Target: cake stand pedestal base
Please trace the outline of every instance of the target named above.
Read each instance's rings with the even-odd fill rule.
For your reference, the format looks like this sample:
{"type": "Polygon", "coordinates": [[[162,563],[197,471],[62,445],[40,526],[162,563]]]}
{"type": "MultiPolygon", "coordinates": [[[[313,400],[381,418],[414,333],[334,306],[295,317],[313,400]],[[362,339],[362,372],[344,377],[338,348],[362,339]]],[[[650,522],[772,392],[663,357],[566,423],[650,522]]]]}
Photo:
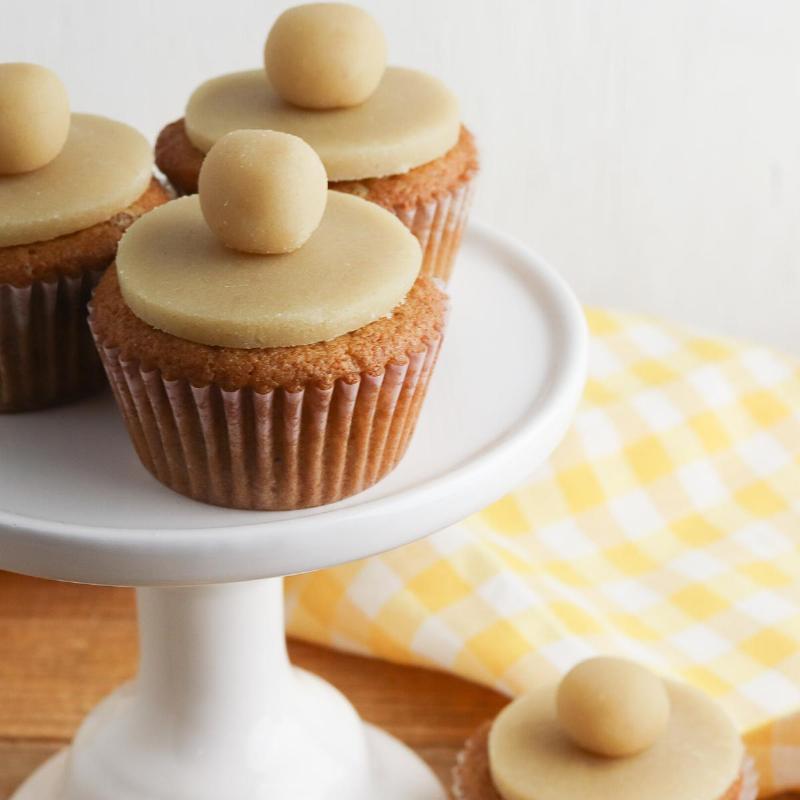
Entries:
{"type": "Polygon", "coordinates": [[[138,589],[141,659],[138,677],[105,700],[84,722],[71,748],[50,760],[17,791],[12,800],[276,800],[284,798],[297,800],[444,800],[445,794],[432,772],[412,751],[382,731],[363,723],[345,697],[323,680],[289,665],[284,636],[282,578],[240,583],[183,588],[138,589]]]}

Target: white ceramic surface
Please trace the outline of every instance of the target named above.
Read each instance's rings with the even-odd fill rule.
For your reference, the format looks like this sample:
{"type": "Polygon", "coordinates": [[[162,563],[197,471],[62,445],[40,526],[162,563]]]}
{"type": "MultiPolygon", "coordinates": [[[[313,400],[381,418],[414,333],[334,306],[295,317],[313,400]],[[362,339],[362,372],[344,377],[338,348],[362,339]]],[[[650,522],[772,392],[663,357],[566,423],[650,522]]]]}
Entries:
{"type": "Polygon", "coordinates": [[[288,513],[249,513],[204,506],[170,492],[148,476],[136,460],[109,397],[35,415],[0,417],[0,568],[69,580],[157,587],[139,589],[142,664],[136,680],[107,699],[87,718],[71,748],[46,764],[15,794],[14,800],[370,800],[444,800],[445,792],[425,765],[401,743],[363,723],[343,696],[319,679],[290,668],[283,638],[281,575],[338,563],[401,545],[438,530],[503,495],[546,458],[566,431],[586,378],[587,337],[582,314],[572,294],[552,270],[518,244],[481,226],[472,226],[452,286],[454,309],[445,349],[412,448],[396,473],[368,492],[328,508],[288,513]]]}
{"type": "Polygon", "coordinates": [[[394,548],[438,530],[493,502],[528,476],[550,453],[567,428],[581,393],[585,374],[587,340],[583,315],[572,293],[552,269],[518,243],[479,225],[473,225],[466,237],[451,287],[453,310],[443,350],[410,452],[395,472],[372,489],[334,505],[296,512],[243,512],[204,505],[175,494],[155,481],[139,464],[110,396],[47,412],[0,417],[0,568],[71,581],[126,585],[178,585],[258,579],[316,569],[394,548]]]}
{"type": "Polygon", "coordinates": [[[426,766],[410,750],[381,731],[364,725],[343,695],[319,678],[290,666],[284,642],[282,584],[281,578],[214,586],[139,590],[141,629],[141,663],[137,679],[111,695],[85,720],[71,748],[44,765],[13,797],[18,800],[265,800],[444,800],[443,790],[426,766]]]}

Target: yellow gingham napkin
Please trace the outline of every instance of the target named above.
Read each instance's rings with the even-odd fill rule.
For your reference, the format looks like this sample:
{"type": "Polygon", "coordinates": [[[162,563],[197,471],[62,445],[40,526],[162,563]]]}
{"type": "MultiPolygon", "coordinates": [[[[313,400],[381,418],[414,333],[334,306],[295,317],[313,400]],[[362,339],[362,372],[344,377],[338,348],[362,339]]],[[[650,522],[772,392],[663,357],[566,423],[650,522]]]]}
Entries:
{"type": "Polygon", "coordinates": [[[696,685],[720,699],[740,724],[759,766],[764,796],[800,785],[800,363],[767,350],[704,337],[641,317],[592,310],[588,317],[593,336],[588,387],[571,433],[547,465],[528,484],[472,518],[416,544],[374,558],[290,580],[287,591],[290,633],[337,647],[398,661],[439,667],[514,694],[556,677],[582,658],[601,652],[628,655],[696,685]]]}

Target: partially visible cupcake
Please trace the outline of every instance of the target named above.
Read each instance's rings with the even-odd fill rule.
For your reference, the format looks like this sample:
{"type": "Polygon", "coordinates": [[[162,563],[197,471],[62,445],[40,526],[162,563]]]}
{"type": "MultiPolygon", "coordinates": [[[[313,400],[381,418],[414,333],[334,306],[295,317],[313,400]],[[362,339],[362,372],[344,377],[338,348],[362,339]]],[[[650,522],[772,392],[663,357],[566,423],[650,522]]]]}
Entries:
{"type": "Polygon", "coordinates": [[[524,695],[504,709],[493,723],[487,723],[467,742],[454,771],[454,795],[457,800],[643,800],[755,800],[758,792],[754,767],[731,720],[710,698],[684,685],[662,680],[634,662],[613,658],[595,658],[578,665],[561,683],[524,695]]]}
{"type": "Polygon", "coordinates": [[[383,206],[400,218],[419,240],[423,250],[422,274],[449,280],[470,206],[479,161],[473,135],[461,124],[458,101],[439,80],[414,70],[386,66],[386,43],[380,27],[364,10],[342,3],[316,3],[292,8],[280,15],[269,35],[265,49],[265,69],[228,74],[203,83],[191,96],[183,118],[163,128],[155,148],[157,164],[180,193],[196,193],[201,164],[210,147],[225,134],[236,129],[273,129],[300,136],[316,149],[326,167],[331,189],[353,194],[383,206]]]}
{"type": "Polygon", "coordinates": [[[411,438],[441,344],[447,298],[429,278],[418,277],[422,255],[417,241],[395,217],[378,206],[351,195],[328,191],[325,170],[315,151],[295,136],[268,131],[237,131],[223,137],[209,153],[200,176],[200,196],[184,197],[158,209],[133,225],[121,242],[116,264],[101,281],[92,302],[90,320],[101,357],[139,457],[150,473],[174,490],[203,502],[244,509],[294,509],[334,502],[371,486],[396,466],[411,438]]]}
{"type": "Polygon", "coordinates": [[[34,64],[0,63],[0,412],[18,412],[51,406],[80,397],[102,386],[103,374],[86,322],[86,304],[103,270],[113,261],[121,234],[139,216],[170,198],[166,190],[153,176],[153,161],[146,139],[127,125],[97,116],[70,113],[67,92],[55,73],[34,64]]]}

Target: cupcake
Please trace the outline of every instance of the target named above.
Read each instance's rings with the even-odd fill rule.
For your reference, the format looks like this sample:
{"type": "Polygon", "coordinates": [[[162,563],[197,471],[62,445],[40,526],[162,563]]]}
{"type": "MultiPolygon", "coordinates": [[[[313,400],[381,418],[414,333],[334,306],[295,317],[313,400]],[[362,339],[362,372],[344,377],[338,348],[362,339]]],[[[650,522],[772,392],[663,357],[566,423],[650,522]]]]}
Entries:
{"type": "Polygon", "coordinates": [[[156,145],[156,163],[180,193],[196,193],[201,164],[211,146],[225,134],[238,129],[272,129],[297,135],[307,141],[319,154],[327,170],[331,188],[375,202],[395,214],[416,236],[424,250],[421,274],[449,280],[470,204],[474,179],[478,170],[477,153],[472,134],[461,124],[457,99],[439,80],[418,71],[386,66],[386,43],[379,25],[364,11],[348,4],[320,3],[295,7],[281,14],[266,41],[264,68],[220,76],[201,85],[191,96],[183,118],[162,129],[156,145]]]}
{"type": "Polygon", "coordinates": [[[199,194],[175,200],[133,224],[121,242],[115,266],[102,278],[91,305],[90,322],[103,363],[138,455],[146,468],[169,488],[200,501],[228,507],[263,510],[296,509],[334,502],[371,486],[396,466],[410,440],[439,350],[446,313],[446,297],[433,281],[419,274],[422,256],[418,242],[391,213],[355,196],[328,190],[325,170],[315,151],[297,137],[275,131],[236,131],[221,138],[208,153],[199,178],[199,194]]]}
{"type": "Polygon", "coordinates": [[[701,693],[682,684],[662,680],[644,668],[627,660],[597,657],[578,665],[559,685],[542,688],[516,700],[503,710],[494,722],[482,726],[465,745],[454,771],[454,794],[457,800],[584,800],[588,798],[628,800],[756,800],[757,784],[754,768],[730,719],[714,702],[701,693]]]}
{"type": "Polygon", "coordinates": [[[0,412],[18,412],[51,406],[80,397],[103,385],[103,374],[86,323],[86,303],[102,272],[112,263],[121,234],[136,218],[170,198],[165,188],[153,178],[153,163],[147,140],[129,126],[97,116],[70,113],[66,88],[52,71],[33,64],[0,63],[0,353],[0,412]]]}

